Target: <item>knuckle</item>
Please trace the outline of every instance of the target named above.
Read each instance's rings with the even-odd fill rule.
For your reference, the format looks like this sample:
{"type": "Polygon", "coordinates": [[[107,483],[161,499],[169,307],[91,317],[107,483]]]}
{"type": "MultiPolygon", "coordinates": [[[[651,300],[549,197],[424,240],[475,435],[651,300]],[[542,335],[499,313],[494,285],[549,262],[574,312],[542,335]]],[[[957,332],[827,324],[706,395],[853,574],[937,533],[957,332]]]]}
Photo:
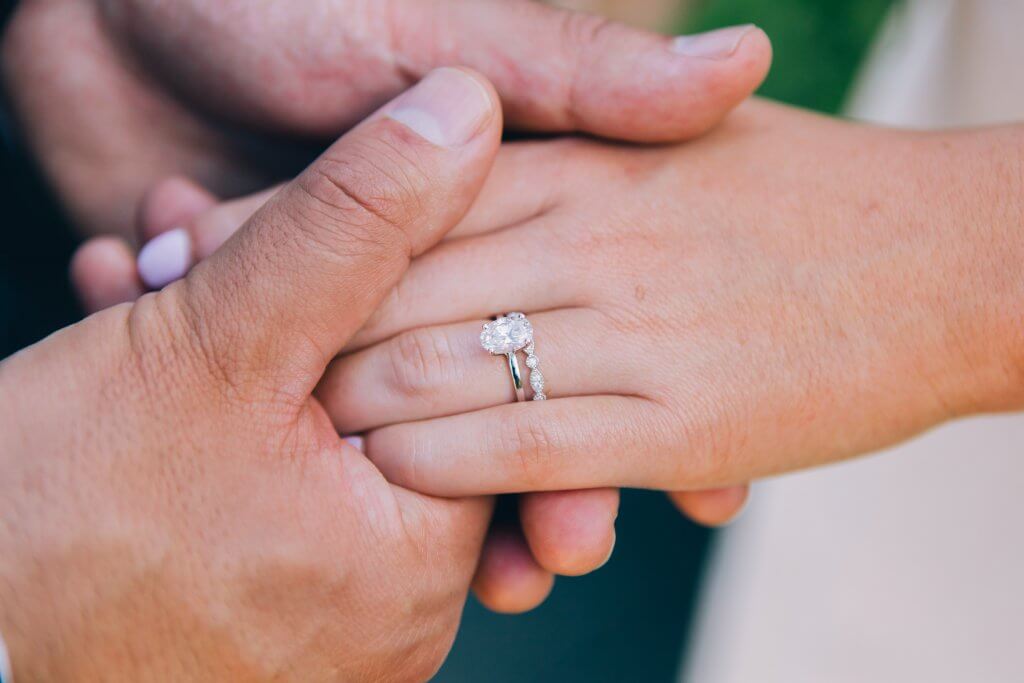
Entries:
{"type": "Polygon", "coordinates": [[[248,404],[253,408],[257,403],[282,402],[284,397],[277,394],[268,401],[266,380],[252,371],[254,364],[242,354],[245,327],[241,320],[232,322],[203,314],[203,297],[188,281],[181,281],[158,293],[147,295],[136,302],[129,316],[128,325],[132,359],[146,385],[155,388],[169,397],[177,396],[181,390],[190,392],[190,401],[196,400],[195,391],[209,392],[207,397],[219,403],[248,404]],[[185,292],[186,282],[194,289],[185,292]]]}
{"type": "Polygon", "coordinates": [[[583,92],[585,78],[591,71],[587,62],[588,47],[597,42],[603,34],[614,26],[616,22],[599,15],[575,11],[565,11],[562,15],[560,29],[562,38],[561,43],[566,51],[565,61],[569,66],[565,73],[563,86],[564,118],[578,128],[580,98],[583,92]]]}
{"type": "Polygon", "coordinates": [[[733,469],[746,441],[743,432],[737,429],[735,419],[729,416],[727,410],[709,400],[691,397],[685,406],[679,406],[668,415],[658,431],[665,434],[671,446],[667,451],[678,454],[673,460],[667,474],[672,488],[689,489],[720,480],[725,472],[733,469]]]}
{"type": "Polygon", "coordinates": [[[129,341],[131,363],[144,385],[159,393],[174,395],[182,386],[195,384],[191,380],[209,373],[215,362],[208,350],[211,346],[205,341],[208,337],[206,327],[189,321],[193,316],[183,312],[169,301],[175,285],[163,291],[143,296],[133,305],[126,322],[129,341]]]}
{"type": "Polygon", "coordinates": [[[615,22],[609,18],[601,15],[583,12],[569,11],[562,15],[561,30],[563,38],[563,43],[571,49],[578,50],[597,42],[601,35],[615,26],[615,22]]]}
{"type": "Polygon", "coordinates": [[[399,239],[409,243],[405,230],[424,210],[423,190],[428,182],[420,162],[412,152],[382,138],[347,145],[343,155],[327,153],[302,179],[302,188],[311,200],[315,209],[334,222],[350,227],[374,228],[369,235],[375,239],[399,239]]]}
{"type": "Polygon", "coordinates": [[[563,427],[555,420],[542,419],[538,411],[523,411],[510,418],[510,424],[499,430],[497,438],[501,440],[499,452],[505,453],[509,461],[509,467],[514,470],[518,470],[519,480],[529,489],[543,490],[549,487],[544,484],[550,479],[559,457],[566,448],[566,440],[563,427]]]}
{"type": "Polygon", "coordinates": [[[455,371],[456,361],[447,335],[439,329],[421,328],[399,335],[391,345],[392,386],[399,395],[416,398],[428,396],[437,391],[438,387],[450,381],[455,371]]]}

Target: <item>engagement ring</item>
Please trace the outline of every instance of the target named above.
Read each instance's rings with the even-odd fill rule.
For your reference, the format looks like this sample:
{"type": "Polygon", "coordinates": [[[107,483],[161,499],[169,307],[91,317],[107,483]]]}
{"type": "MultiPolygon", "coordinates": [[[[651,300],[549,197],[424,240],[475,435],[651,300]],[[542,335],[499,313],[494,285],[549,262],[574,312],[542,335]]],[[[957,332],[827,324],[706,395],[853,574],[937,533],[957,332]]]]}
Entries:
{"type": "Polygon", "coordinates": [[[535,352],[535,345],[532,325],[523,313],[513,312],[499,317],[484,325],[480,338],[482,347],[493,355],[506,355],[518,402],[525,399],[517,352],[523,350],[526,355],[526,365],[530,371],[529,381],[534,393],[533,400],[546,400],[544,377],[539,367],[541,363],[535,352]]]}

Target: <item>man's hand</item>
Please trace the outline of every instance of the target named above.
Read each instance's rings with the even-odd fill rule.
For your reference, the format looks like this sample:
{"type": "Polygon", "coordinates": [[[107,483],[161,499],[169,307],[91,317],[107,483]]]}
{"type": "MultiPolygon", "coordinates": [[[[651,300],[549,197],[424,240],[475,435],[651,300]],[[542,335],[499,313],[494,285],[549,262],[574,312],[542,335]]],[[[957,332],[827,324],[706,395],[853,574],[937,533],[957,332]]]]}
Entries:
{"type": "Polygon", "coordinates": [[[313,391],[331,358],[362,325],[410,263],[461,218],[483,182],[500,140],[501,119],[495,94],[483,80],[463,70],[442,69],[343,138],[248,221],[232,239],[184,280],[130,304],[107,309],[0,364],[0,479],[4,484],[0,547],[0,623],[19,677],[25,680],[286,680],[307,681],[425,679],[438,667],[451,642],[491,514],[488,499],[436,499],[391,486],[360,452],[340,439],[313,391]]]}
{"type": "Polygon", "coordinates": [[[494,81],[512,125],[525,130],[582,131],[613,138],[644,141],[685,139],[707,130],[760,83],[768,68],[771,47],[763,33],[749,26],[676,40],[620,26],[595,16],[559,10],[525,0],[317,0],[269,3],[240,0],[23,0],[3,41],[3,68],[8,92],[25,138],[78,224],[90,233],[131,234],[135,208],[144,190],[169,175],[184,174],[221,195],[235,195],[267,186],[302,166],[321,137],[335,137],[438,65],[468,65],[494,81]]]}

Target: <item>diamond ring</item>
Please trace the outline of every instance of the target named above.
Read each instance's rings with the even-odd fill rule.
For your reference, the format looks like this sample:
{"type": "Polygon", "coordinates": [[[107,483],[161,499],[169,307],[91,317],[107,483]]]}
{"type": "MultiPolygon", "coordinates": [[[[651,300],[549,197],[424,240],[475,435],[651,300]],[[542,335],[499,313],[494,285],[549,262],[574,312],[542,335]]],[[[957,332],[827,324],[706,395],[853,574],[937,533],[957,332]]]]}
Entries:
{"type": "Polygon", "coordinates": [[[532,326],[524,314],[512,311],[484,325],[480,338],[482,347],[493,355],[506,355],[518,401],[525,400],[517,354],[522,349],[526,355],[526,364],[530,371],[529,381],[534,393],[533,400],[546,400],[545,381],[540,368],[540,362],[535,352],[535,345],[532,326]]]}

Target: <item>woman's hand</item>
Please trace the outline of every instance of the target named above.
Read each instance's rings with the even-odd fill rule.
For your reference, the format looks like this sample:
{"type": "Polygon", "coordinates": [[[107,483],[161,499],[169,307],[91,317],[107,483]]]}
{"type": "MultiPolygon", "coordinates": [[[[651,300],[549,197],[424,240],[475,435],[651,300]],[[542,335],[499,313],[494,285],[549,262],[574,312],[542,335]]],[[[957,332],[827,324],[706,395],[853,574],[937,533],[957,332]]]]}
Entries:
{"type": "Polygon", "coordinates": [[[873,451],[951,418],[979,411],[1009,410],[1024,406],[1024,283],[1019,191],[1024,133],[1017,127],[976,132],[919,134],[860,127],[763,103],[752,103],[707,137],[685,146],[639,149],[582,141],[523,145],[506,150],[477,206],[448,241],[418,260],[327,374],[318,392],[339,431],[366,433],[366,453],[393,482],[432,494],[451,495],[623,486],[678,490],[721,486],[873,451]],[[488,315],[518,309],[530,315],[551,400],[545,403],[510,404],[506,367],[480,349],[477,334],[488,315]],[[486,198],[507,192],[506,206],[487,206],[486,198]]]}
{"type": "Polygon", "coordinates": [[[749,26],[679,41],[615,24],[600,17],[560,10],[527,0],[314,0],[299,2],[104,0],[22,0],[3,39],[3,73],[7,94],[26,141],[75,221],[87,232],[131,235],[133,212],[144,189],[170,174],[185,174],[226,195],[247,192],[293,174],[327,138],[332,139],[437,66],[464,65],[478,69],[496,84],[512,125],[529,130],[578,130],[628,140],[680,140],[707,130],[755,88],[767,72],[771,51],[764,33],[749,26]]]}
{"type": "Polygon", "coordinates": [[[329,362],[396,283],[412,257],[426,249],[461,217],[483,182],[500,141],[501,119],[495,95],[482,80],[463,71],[442,69],[341,140],[257,213],[233,239],[186,278],[131,305],[110,308],[0,363],[0,471],[4,506],[0,531],[0,622],[19,680],[297,680],[425,680],[436,670],[452,642],[490,517],[490,499],[438,499],[390,485],[361,453],[340,439],[313,391],[329,362]]]}
{"type": "MultiPolygon", "coordinates": [[[[1021,131],[1005,128],[972,133],[916,134],[860,127],[754,102],[708,138],[685,146],[639,149],[575,140],[506,146],[477,204],[444,244],[420,258],[329,372],[319,391],[340,431],[367,433],[367,452],[396,481],[435,492],[556,490],[627,485],[679,491],[732,485],[750,478],[874,450],[958,414],[1020,406],[1020,328],[1020,239],[1011,219],[1021,131]],[[480,349],[477,334],[487,316],[506,310],[525,310],[533,321],[552,401],[508,406],[507,368],[480,349]]],[[[210,208],[186,223],[198,256],[264,199],[257,197],[210,208]]],[[[177,181],[154,193],[148,209],[157,231],[170,227],[169,196],[188,194],[177,181]]],[[[698,496],[707,508],[734,511],[742,501],[742,488],[698,496]]],[[[523,527],[542,542],[530,545],[541,558],[553,547],[528,509],[523,527]]],[[[539,517],[550,527],[560,528],[556,514],[539,517]]]]}
{"type": "MultiPolygon", "coordinates": [[[[420,257],[326,375],[319,391],[341,432],[367,432],[367,453],[399,482],[445,494],[621,485],[674,489],[721,485],[878,449],[944,420],[971,412],[1014,409],[1021,405],[1021,239],[1014,220],[1022,134],[1020,128],[923,134],[857,126],[762,102],[751,102],[712,135],[687,145],[640,149],[579,140],[506,145],[474,209],[439,247],[420,257]],[[487,316],[506,310],[524,310],[533,322],[552,402],[509,406],[505,367],[479,348],[478,331],[487,316]]],[[[209,210],[192,229],[213,234],[252,209],[245,200],[209,210]]]]}

